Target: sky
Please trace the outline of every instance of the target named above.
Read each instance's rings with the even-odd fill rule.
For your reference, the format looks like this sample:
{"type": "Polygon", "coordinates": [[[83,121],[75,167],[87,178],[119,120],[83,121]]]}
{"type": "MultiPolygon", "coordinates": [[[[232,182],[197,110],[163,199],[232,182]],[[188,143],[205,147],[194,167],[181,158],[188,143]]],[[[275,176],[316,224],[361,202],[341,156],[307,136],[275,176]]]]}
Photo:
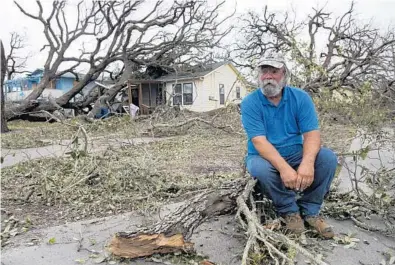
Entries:
{"type": "MultiPolygon", "coordinates": [[[[46,58],[46,51],[40,52],[41,47],[45,44],[45,39],[42,27],[40,23],[28,17],[21,13],[12,0],[2,0],[2,5],[0,11],[0,37],[4,44],[7,55],[9,47],[10,33],[14,31],[25,35],[27,42],[27,46],[20,55],[31,54],[27,64],[27,70],[33,70],[43,66],[46,58]]],[[[310,11],[314,8],[325,6],[327,11],[332,12],[335,16],[343,13],[349,8],[351,1],[347,0],[268,0],[226,0],[224,7],[221,10],[221,15],[225,16],[236,9],[236,15],[239,15],[250,10],[260,11],[266,4],[269,10],[276,12],[282,12],[294,10],[298,20],[307,16],[310,11]]],[[[395,0],[357,0],[355,4],[356,17],[363,22],[369,22],[378,27],[384,31],[391,26],[395,29],[395,17],[394,13],[395,7],[395,0]]],[[[38,8],[36,1],[30,0],[18,0],[17,2],[26,9],[37,14],[38,8]]],[[[68,0],[69,8],[67,19],[75,20],[76,15],[73,9],[80,0],[68,0]]],[[[53,3],[49,0],[41,0],[44,10],[53,3]]],[[[212,5],[220,1],[214,0],[206,0],[212,5]]],[[[148,0],[148,4],[154,2],[154,0],[148,0]]]]}

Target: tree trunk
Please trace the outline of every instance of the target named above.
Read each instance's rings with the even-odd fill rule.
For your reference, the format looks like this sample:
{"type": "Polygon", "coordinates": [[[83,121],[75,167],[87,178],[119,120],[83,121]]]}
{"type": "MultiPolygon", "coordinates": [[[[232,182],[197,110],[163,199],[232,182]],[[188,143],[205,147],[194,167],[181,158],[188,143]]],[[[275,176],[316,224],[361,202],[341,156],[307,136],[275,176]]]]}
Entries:
{"type": "Polygon", "coordinates": [[[135,232],[120,232],[111,240],[109,248],[111,253],[117,256],[128,258],[134,258],[150,256],[156,253],[170,253],[180,251],[190,253],[194,251],[193,244],[189,240],[195,228],[208,219],[220,215],[236,212],[237,207],[236,200],[243,191],[248,178],[241,178],[225,184],[216,190],[209,190],[196,196],[175,211],[168,215],[162,220],[148,228],[141,229],[135,232]]]}
{"type": "MultiPolygon", "coordinates": [[[[60,107],[65,108],[83,108],[87,106],[86,102],[80,103],[69,103],[69,101],[89,83],[93,79],[97,78],[96,75],[89,72],[80,82],[69,91],[57,99],[53,102],[38,102],[32,98],[33,99],[25,99],[20,105],[13,107],[5,112],[6,119],[9,120],[17,119],[28,116],[27,112],[38,111],[44,111],[52,112],[56,110],[60,107]]],[[[39,91],[43,92],[42,91],[44,85],[48,83],[43,80],[33,92],[36,96],[39,91]]]]}
{"type": "Polygon", "coordinates": [[[157,223],[147,228],[139,229],[134,232],[118,232],[109,243],[109,250],[113,255],[129,259],[147,257],[156,254],[162,254],[179,252],[194,253],[194,244],[188,241],[196,227],[208,219],[223,214],[236,213],[236,217],[246,232],[246,242],[241,261],[241,265],[254,264],[294,264],[293,260],[286,255],[291,250],[299,253],[309,260],[311,264],[328,265],[317,257],[318,253],[314,250],[312,252],[282,233],[279,221],[274,220],[272,214],[273,210],[271,201],[256,193],[255,187],[257,182],[246,173],[244,167],[243,176],[231,182],[226,183],[214,190],[209,190],[197,195],[175,211],[170,213],[157,223]],[[255,262],[251,263],[251,255],[254,255],[255,262]],[[260,199],[257,205],[256,198],[260,199]]]}
{"type": "Polygon", "coordinates": [[[69,101],[76,95],[88,84],[93,80],[96,80],[100,74],[100,73],[97,69],[93,68],[92,67],[89,71],[79,83],[70,90],[64,94],[60,97],[56,99],[57,104],[58,104],[63,107],[72,106],[74,105],[69,103],[69,101]]]}
{"type": "MultiPolygon", "coordinates": [[[[125,86],[127,82],[133,75],[138,68],[139,67],[135,63],[128,60],[124,60],[124,66],[125,64],[124,70],[119,81],[110,89],[106,91],[104,95],[107,97],[107,101],[112,101],[121,89],[125,86]]],[[[98,113],[101,105],[99,100],[98,98],[95,103],[91,112],[90,113],[89,117],[94,117],[96,113],[98,113]]]]}
{"type": "Polygon", "coordinates": [[[1,98],[1,115],[0,113],[1,119],[1,133],[4,133],[9,131],[5,114],[5,110],[4,105],[5,105],[4,94],[4,80],[6,72],[6,68],[7,66],[6,64],[5,53],[2,41],[0,39],[0,65],[1,71],[0,78],[1,98]]]}
{"type": "MultiPolygon", "coordinates": [[[[48,75],[41,81],[37,88],[33,90],[31,94],[21,104],[10,109],[5,112],[6,119],[9,120],[18,119],[23,117],[26,118],[30,115],[24,113],[35,111],[40,111],[44,110],[50,112],[56,111],[60,107],[64,108],[81,109],[86,107],[95,101],[98,98],[92,97],[94,98],[89,97],[87,101],[81,102],[68,102],[76,95],[90,82],[97,79],[101,72],[100,69],[104,69],[106,63],[101,63],[103,64],[98,67],[91,68],[81,81],[76,85],[72,89],[55,100],[53,104],[45,102],[40,102],[40,103],[35,100],[40,96],[45,87],[49,82],[48,75]]],[[[113,95],[115,96],[119,90],[113,95]]]]}

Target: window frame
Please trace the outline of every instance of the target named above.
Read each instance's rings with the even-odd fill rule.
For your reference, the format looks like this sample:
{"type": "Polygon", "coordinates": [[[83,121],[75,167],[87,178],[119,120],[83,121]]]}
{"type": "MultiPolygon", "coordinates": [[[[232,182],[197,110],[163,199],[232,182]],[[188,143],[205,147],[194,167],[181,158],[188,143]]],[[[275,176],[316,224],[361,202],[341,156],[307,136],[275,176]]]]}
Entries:
{"type": "Polygon", "coordinates": [[[224,84],[219,84],[219,104],[221,105],[225,105],[225,89],[224,84]],[[221,95],[223,96],[221,99],[221,95]]]}
{"type": "Polygon", "coordinates": [[[182,99],[183,97],[182,101],[183,105],[192,105],[193,103],[193,84],[192,82],[190,83],[183,83],[182,90],[182,99]],[[186,85],[190,85],[191,92],[186,94],[184,90],[186,85]],[[190,101],[186,102],[186,97],[184,96],[189,95],[190,97],[190,101]]]}
{"type": "Polygon", "coordinates": [[[173,84],[173,106],[180,105],[182,105],[182,84],[180,83],[175,83],[177,84],[173,84]],[[177,93],[176,90],[176,89],[179,85],[180,90],[181,88],[181,93],[177,93]],[[180,98],[179,101],[179,103],[176,103],[176,99],[177,99],[180,98]]]}
{"type": "Polygon", "coordinates": [[[181,83],[181,82],[172,85],[173,89],[173,106],[177,105],[184,106],[188,106],[193,105],[193,96],[194,84],[193,82],[189,82],[181,83]],[[184,90],[189,84],[191,91],[190,93],[185,93],[184,90]],[[181,93],[176,93],[176,87],[179,89],[181,89],[181,93]],[[179,103],[180,104],[176,104],[176,99],[177,99],[180,98],[179,103]],[[189,96],[190,100],[187,100],[187,96],[189,96]]]}
{"type": "Polygon", "coordinates": [[[236,99],[241,99],[241,88],[240,87],[236,87],[236,99]]]}

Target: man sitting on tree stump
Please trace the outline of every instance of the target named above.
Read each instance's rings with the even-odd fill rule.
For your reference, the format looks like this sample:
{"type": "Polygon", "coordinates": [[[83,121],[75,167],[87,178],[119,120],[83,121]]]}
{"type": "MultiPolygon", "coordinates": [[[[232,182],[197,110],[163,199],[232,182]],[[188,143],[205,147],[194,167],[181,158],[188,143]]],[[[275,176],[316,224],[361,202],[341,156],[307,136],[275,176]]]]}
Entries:
{"type": "Polygon", "coordinates": [[[261,191],[272,200],[277,212],[282,218],[288,231],[300,235],[305,229],[305,224],[317,230],[319,234],[325,238],[332,238],[334,234],[333,229],[318,215],[325,196],[329,191],[337,166],[337,158],[333,151],[327,148],[321,147],[319,124],[314,104],[310,95],[301,89],[292,87],[287,85],[290,74],[282,55],[278,53],[271,53],[259,61],[257,68],[259,75],[258,80],[259,88],[244,98],[241,105],[242,122],[248,138],[248,154],[246,158],[247,169],[253,178],[257,178],[261,191]]]}

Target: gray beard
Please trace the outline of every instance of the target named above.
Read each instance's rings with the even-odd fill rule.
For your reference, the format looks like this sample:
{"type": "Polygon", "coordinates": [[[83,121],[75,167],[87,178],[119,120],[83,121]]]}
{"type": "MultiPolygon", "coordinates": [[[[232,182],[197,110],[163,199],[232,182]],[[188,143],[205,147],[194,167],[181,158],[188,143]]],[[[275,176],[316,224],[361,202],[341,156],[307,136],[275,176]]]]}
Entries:
{"type": "Polygon", "coordinates": [[[280,83],[272,79],[268,79],[264,80],[259,80],[259,87],[260,87],[263,94],[268,97],[274,97],[280,94],[282,90],[283,86],[283,80],[280,81],[280,83]]]}

